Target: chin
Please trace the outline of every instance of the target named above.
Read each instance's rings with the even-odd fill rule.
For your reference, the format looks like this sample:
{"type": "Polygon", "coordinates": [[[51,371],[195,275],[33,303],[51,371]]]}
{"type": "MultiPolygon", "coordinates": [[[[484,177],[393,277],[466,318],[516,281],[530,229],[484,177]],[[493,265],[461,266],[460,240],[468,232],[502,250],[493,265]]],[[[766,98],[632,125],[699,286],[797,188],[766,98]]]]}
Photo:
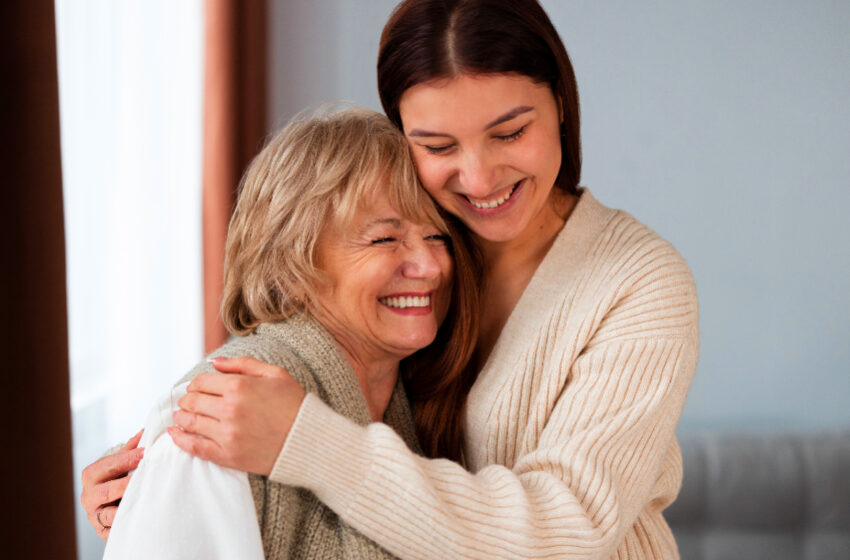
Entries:
{"type": "Polygon", "coordinates": [[[432,331],[428,333],[417,333],[403,339],[403,341],[399,341],[396,345],[398,347],[407,349],[406,355],[410,355],[430,345],[436,337],[436,331],[432,331]]]}
{"type": "Polygon", "coordinates": [[[467,225],[477,236],[486,241],[495,243],[511,241],[517,237],[522,230],[509,226],[505,227],[499,224],[493,223],[474,223],[476,224],[467,223],[467,225]]]}

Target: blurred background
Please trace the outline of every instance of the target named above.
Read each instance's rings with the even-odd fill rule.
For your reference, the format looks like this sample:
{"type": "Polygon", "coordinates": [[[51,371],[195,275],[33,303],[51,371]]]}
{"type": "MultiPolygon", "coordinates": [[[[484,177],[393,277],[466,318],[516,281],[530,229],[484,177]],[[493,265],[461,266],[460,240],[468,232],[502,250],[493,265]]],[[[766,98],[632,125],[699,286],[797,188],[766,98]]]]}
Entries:
{"type": "MultiPolygon", "coordinates": [[[[695,275],[700,301],[701,350],[698,370],[679,427],[680,434],[713,431],[819,434],[850,429],[850,230],[844,216],[850,206],[850,3],[833,1],[607,2],[542,0],[576,67],[582,106],[583,182],[603,204],[626,210],[670,240],[686,258],[695,275]]],[[[275,0],[264,2],[55,0],[64,209],[75,496],[79,496],[79,470],[140,428],[153,399],[194,364],[220,335],[204,316],[204,266],[221,266],[203,256],[210,235],[203,214],[218,159],[209,144],[245,131],[243,120],[222,118],[213,108],[223,105],[261,120],[258,131],[247,135],[218,181],[231,193],[248,157],[260,148],[263,136],[295,114],[327,100],[349,100],[380,111],[374,70],[380,31],[396,2],[392,0],[275,0]],[[215,94],[220,75],[255,89],[224,88],[225,104],[215,94]],[[259,43],[265,50],[253,57],[243,45],[259,43]]],[[[87,523],[77,500],[77,548],[81,559],[100,558],[103,546],[87,523]]]]}

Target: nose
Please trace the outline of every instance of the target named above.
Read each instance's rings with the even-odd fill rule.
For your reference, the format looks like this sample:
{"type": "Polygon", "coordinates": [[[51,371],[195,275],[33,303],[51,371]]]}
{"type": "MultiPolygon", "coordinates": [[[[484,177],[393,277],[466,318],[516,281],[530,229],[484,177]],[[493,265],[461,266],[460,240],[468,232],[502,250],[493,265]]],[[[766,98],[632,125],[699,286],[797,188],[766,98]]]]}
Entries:
{"type": "Polygon", "coordinates": [[[459,170],[459,181],[463,189],[463,193],[474,198],[485,198],[489,196],[497,183],[496,170],[495,166],[489,161],[489,156],[484,149],[476,151],[470,151],[465,153],[460,163],[459,170]]]}
{"type": "Polygon", "coordinates": [[[437,251],[446,251],[441,247],[432,246],[424,240],[417,240],[415,241],[405,241],[403,248],[404,252],[403,261],[401,265],[401,273],[405,278],[414,279],[432,279],[440,276],[443,271],[441,261],[438,257],[437,251]]]}

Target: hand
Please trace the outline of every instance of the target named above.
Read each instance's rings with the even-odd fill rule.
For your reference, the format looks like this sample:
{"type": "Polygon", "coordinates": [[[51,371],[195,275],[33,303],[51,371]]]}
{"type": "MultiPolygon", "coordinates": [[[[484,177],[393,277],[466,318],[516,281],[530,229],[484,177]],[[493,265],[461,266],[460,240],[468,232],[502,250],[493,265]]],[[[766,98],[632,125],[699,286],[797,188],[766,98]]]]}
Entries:
{"type": "Polygon", "coordinates": [[[267,364],[251,357],[230,358],[211,358],[214,367],[220,372],[234,375],[221,375],[214,373],[201,373],[194,378],[187,388],[187,394],[177,402],[181,409],[172,413],[176,425],[167,429],[175,444],[186,452],[224,467],[265,475],[270,473],[294,422],[306,393],[285,369],[267,364]]]}
{"type": "Polygon", "coordinates": [[[142,435],[142,430],[132,438],[116,453],[103,457],[86,467],[82,472],[82,487],[81,502],[86,512],[89,523],[93,526],[99,537],[106,541],[108,537],[119,503],[124,494],[130,479],[129,472],[137,467],[143,456],[144,448],[137,448],[142,435]]]}

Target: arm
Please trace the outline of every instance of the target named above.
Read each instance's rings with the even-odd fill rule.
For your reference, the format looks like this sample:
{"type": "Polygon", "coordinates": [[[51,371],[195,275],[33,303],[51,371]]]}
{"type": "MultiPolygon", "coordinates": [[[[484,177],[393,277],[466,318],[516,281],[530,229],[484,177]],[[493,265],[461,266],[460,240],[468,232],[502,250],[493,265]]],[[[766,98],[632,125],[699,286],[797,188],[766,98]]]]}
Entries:
{"type": "Polygon", "coordinates": [[[271,477],[276,481],[310,488],[348,523],[402,557],[529,558],[540,557],[609,558],[643,508],[658,477],[664,455],[672,443],[673,432],[693,366],[693,349],[683,340],[652,341],[638,340],[609,348],[663,366],[628,392],[610,383],[606,414],[596,418],[574,414],[573,407],[599,387],[590,381],[611,374],[601,367],[640,367],[641,362],[619,363],[602,355],[602,347],[581,357],[573,366],[574,383],[560,398],[543,428],[537,448],[521,455],[512,469],[491,464],[474,474],[449,461],[424,459],[409,452],[393,432],[379,423],[363,429],[335,415],[311,395],[306,399],[271,477]]]}

